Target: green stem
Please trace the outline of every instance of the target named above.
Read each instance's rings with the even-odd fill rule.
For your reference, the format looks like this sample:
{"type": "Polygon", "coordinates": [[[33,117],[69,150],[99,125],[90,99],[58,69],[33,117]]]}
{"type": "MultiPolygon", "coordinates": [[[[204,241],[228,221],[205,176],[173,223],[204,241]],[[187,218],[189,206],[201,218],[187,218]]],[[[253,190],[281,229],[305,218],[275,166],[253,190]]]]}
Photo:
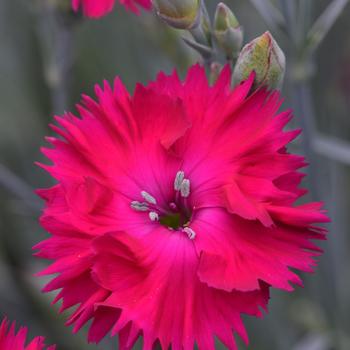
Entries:
{"type": "Polygon", "coordinates": [[[310,30],[305,40],[306,50],[311,53],[318,47],[333,26],[338,18],[343,12],[349,1],[350,0],[333,0],[327,7],[316,21],[310,30]]]}
{"type": "Polygon", "coordinates": [[[206,47],[211,48],[211,54],[201,54],[202,58],[208,74],[210,73],[211,64],[213,63],[214,59],[214,49],[211,36],[211,24],[206,5],[204,0],[202,0],[201,3],[199,23],[195,26],[188,30],[191,34],[195,41],[197,43],[206,47]]]}
{"type": "Polygon", "coordinates": [[[68,16],[70,15],[65,13],[55,5],[48,2],[43,4],[38,19],[39,24],[38,29],[39,41],[42,47],[42,52],[46,79],[51,95],[52,113],[61,113],[67,108],[70,84],[71,82],[71,71],[74,61],[74,40],[73,42],[74,33],[75,19],[68,16]]]}
{"type": "Polygon", "coordinates": [[[271,31],[275,33],[280,31],[285,28],[285,20],[283,16],[279,10],[274,6],[270,0],[249,0],[252,4],[260,14],[271,31]]]}
{"type": "Polygon", "coordinates": [[[28,208],[32,209],[36,213],[38,213],[41,207],[40,201],[39,201],[37,196],[34,195],[34,191],[32,187],[31,187],[23,180],[4,165],[0,163],[0,185],[9,192],[17,197],[21,200],[26,204],[28,208]]]}
{"type": "Polygon", "coordinates": [[[317,158],[313,150],[313,140],[315,136],[315,119],[310,87],[307,81],[299,81],[293,82],[293,97],[296,115],[303,131],[302,138],[302,143],[305,155],[310,164],[308,169],[310,182],[311,195],[314,200],[319,200],[318,182],[319,183],[318,175],[316,170],[317,166],[317,158]]]}

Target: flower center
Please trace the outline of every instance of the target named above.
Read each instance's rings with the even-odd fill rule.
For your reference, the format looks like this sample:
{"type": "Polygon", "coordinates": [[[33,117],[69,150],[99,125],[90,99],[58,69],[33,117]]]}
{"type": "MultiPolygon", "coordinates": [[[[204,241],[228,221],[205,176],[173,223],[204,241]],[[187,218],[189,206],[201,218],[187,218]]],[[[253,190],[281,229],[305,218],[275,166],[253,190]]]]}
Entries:
{"type": "Polygon", "coordinates": [[[163,226],[169,229],[184,232],[190,239],[194,239],[196,235],[194,231],[190,227],[192,212],[188,202],[188,198],[190,195],[190,180],[186,178],[184,171],[178,171],[175,177],[174,184],[174,200],[163,207],[158,205],[157,199],[147,192],[142,190],[140,194],[144,201],[131,201],[131,208],[137,211],[148,213],[149,219],[153,222],[158,222],[163,226]]]}

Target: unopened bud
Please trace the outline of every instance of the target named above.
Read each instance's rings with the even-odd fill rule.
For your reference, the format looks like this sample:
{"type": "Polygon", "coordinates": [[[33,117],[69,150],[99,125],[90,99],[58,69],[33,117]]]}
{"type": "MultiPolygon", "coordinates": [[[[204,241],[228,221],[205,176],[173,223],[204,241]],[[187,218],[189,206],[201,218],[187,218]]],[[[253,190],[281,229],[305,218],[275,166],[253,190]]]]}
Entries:
{"type": "Polygon", "coordinates": [[[235,85],[248,78],[251,72],[255,70],[256,76],[254,84],[254,88],[263,85],[267,86],[272,89],[278,89],[282,86],[285,70],[285,55],[269,32],[265,32],[265,33],[244,46],[237,60],[233,75],[233,80],[235,85]]]}
{"type": "Polygon", "coordinates": [[[166,23],[175,28],[180,29],[189,29],[198,24],[200,14],[200,10],[201,0],[153,0],[153,3],[156,9],[158,16],[163,19],[166,23]]]}
{"type": "Polygon", "coordinates": [[[214,21],[214,31],[215,37],[220,48],[222,48],[229,59],[232,59],[237,57],[242,46],[243,40],[243,31],[237,19],[230,9],[223,3],[219,3],[217,6],[214,21]]]}

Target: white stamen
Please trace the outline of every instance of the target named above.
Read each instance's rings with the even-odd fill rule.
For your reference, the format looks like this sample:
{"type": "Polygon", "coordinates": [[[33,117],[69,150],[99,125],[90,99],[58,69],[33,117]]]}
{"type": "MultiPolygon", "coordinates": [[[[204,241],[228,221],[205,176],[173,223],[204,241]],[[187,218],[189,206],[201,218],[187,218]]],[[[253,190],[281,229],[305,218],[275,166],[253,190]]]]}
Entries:
{"type": "Polygon", "coordinates": [[[193,230],[189,227],[184,227],[183,230],[188,236],[189,239],[192,240],[196,237],[196,234],[194,230],[193,230]]]}
{"type": "Polygon", "coordinates": [[[147,192],[145,191],[141,191],[141,196],[149,203],[156,205],[157,203],[156,199],[147,192]]]}
{"type": "Polygon", "coordinates": [[[180,188],[181,194],[181,196],[187,198],[189,196],[190,192],[190,180],[188,179],[184,179],[181,184],[180,188]]]}
{"type": "Polygon", "coordinates": [[[149,213],[149,217],[151,221],[159,221],[159,217],[158,213],[152,211],[149,213]]]}
{"type": "Polygon", "coordinates": [[[148,205],[147,203],[143,202],[136,201],[132,201],[131,204],[131,208],[137,211],[147,211],[149,210],[148,205]]]}
{"type": "Polygon", "coordinates": [[[184,179],[185,173],[184,175],[184,171],[178,171],[175,178],[174,183],[174,189],[177,191],[179,191],[181,187],[181,185],[184,179]]]}

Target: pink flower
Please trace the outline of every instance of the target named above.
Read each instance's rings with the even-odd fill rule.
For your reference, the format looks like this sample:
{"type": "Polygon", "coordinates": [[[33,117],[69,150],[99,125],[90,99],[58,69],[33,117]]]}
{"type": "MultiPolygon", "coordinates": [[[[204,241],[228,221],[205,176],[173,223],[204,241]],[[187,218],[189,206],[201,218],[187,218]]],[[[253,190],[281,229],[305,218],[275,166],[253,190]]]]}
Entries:
{"type": "MultiPolygon", "coordinates": [[[[25,345],[27,333],[27,328],[23,327],[16,333],[15,330],[15,323],[13,323],[9,329],[10,323],[5,317],[2,322],[0,326],[0,349],[3,350],[44,350],[45,346],[43,337],[38,337],[34,338],[30,344],[26,346],[25,345]]],[[[46,349],[49,350],[55,350],[56,346],[51,346],[46,349]]]]}
{"type": "Polygon", "coordinates": [[[41,225],[53,236],[36,246],[38,256],[55,261],[40,275],[59,274],[45,287],[44,292],[61,289],[55,301],[62,299],[62,310],[79,305],[68,321],[77,332],[88,320],[93,319],[89,332],[89,341],[98,342],[109,332],[113,335],[119,334],[120,349],[130,349],[141,334],[144,338],[143,349],[148,350],[158,341],[163,349],[191,350],[196,342],[200,349],[214,349],[214,335],[230,349],[236,349],[233,332],[249,342],[240,314],[262,316],[261,308],[266,308],[270,286],[290,291],[302,282],[294,270],[311,271],[321,250],[312,243],[310,239],[324,239],[325,231],[313,223],[329,221],[320,209],[320,203],[296,205],[295,201],[307,191],[298,187],[303,175],[298,169],[305,166],[304,158],[287,152],[286,145],[298,135],[299,131],[282,131],[291,118],[291,111],[278,113],[281,102],[278,91],[268,92],[264,87],[250,94],[254,75],[233,90],[230,86],[231,72],[227,66],[213,87],[209,87],[203,68],[197,65],[190,69],[183,83],[175,73],[170,76],[160,73],[155,81],[146,86],[138,85],[131,97],[117,77],[112,88],[105,82],[104,88],[96,87],[97,102],[85,95],[78,108],[80,118],[70,113],[56,119],[60,127],[51,126],[62,138],[47,138],[54,148],[44,148],[43,153],[55,163],[51,166],[42,165],[57,181],[56,185],[38,193],[48,204],[41,218],[41,225]]]}
{"type": "MultiPolygon", "coordinates": [[[[111,11],[114,6],[115,0],[72,0],[72,4],[74,11],[78,11],[81,8],[85,16],[93,18],[98,18],[105,15],[111,11]]],[[[151,0],[120,0],[120,3],[126,7],[129,10],[135,13],[135,14],[139,14],[139,9],[137,5],[142,7],[147,10],[151,10],[151,0]]]]}

